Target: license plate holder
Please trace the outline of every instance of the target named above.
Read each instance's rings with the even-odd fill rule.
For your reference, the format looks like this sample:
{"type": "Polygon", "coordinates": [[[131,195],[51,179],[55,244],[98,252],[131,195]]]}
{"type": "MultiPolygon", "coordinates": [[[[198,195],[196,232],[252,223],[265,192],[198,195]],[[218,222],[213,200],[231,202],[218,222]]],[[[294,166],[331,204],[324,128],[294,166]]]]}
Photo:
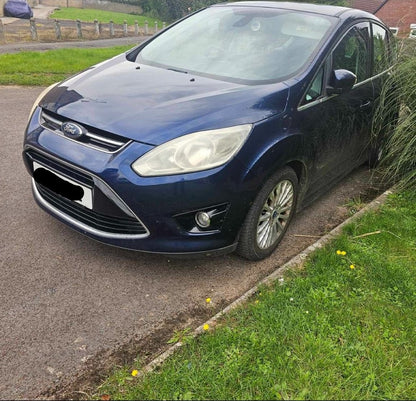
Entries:
{"type": "Polygon", "coordinates": [[[36,182],[46,187],[57,194],[64,197],[69,200],[77,203],[89,209],[93,209],[93,193],[92,188],[78,182],[45,166],[34,161],[33,164],[33,175],[36,182]]]}

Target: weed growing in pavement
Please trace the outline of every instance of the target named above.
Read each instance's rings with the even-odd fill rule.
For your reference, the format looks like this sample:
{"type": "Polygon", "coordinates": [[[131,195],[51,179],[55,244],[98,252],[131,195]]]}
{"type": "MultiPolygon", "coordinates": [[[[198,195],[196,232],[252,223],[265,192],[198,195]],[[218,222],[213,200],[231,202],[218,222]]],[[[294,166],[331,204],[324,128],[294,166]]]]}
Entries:
{"type": "Polygon", "coordinates": [[[361,199],[361,196],[358,195],[349,200],[345,205],[347,207],[349,215],[353,215],[364,207],[365,207],[366,203],[366,202],[361,199]]]}
{"type": "Polygon", "coordinates": [[[174,344],[179,342],[183,343],[187,343],[188,342],[193,338],[192,333],[190,328],[184,328],[186,329],[174,331],[174,333],[172,337],[166,342],[169,344],[174,344]]]}

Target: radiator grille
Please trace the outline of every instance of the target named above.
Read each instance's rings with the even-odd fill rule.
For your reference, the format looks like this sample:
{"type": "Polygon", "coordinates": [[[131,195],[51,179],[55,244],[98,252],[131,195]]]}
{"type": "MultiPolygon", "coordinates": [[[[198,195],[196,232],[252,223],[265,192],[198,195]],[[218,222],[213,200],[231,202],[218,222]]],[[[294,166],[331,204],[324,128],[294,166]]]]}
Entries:
{"type": "MultiPolygon", "coordinates": [[[[71,138],[73,140],[87,146],[92,147],[105,152],[116,152],[128,144],[132,140],[101,130],[97,129],[81,123],[78,123],[81,125],[88,131],[79,138],[75,139],[71,138]]],[[[71,120],[52,112],[43,109],[41,113],[41,125],[45,128],[63,136],[65,136],[61,129],[63,123],[71,120]]]]}
{"type": "Polygon", "coordinates": [[[36,182],[36,187],[43,198],[50,204],[67,215],[82,223],[83,223],[96,230],[116,234],[139,235],[143,235],[147,233],[146,228],[136,219],[128,217],[116,217],[104,215],[96,212],[74,202],[68,200],[45,187],[37,183],[36,182]]]}

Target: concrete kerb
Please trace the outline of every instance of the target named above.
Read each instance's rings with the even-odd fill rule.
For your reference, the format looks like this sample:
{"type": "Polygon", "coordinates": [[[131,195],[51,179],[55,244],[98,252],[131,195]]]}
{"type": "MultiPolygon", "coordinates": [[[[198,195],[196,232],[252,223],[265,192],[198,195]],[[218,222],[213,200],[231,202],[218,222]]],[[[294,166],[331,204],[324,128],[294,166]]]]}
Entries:
{"type": "MultiPolygon", "coordinates": [[[[393,189],[389,189],[352,216],[336,227],[330,232],[308,247],[282,266],[278,268],[273,272],[229,305],[203,324],[194,330],[191,336],[195,337],[203,333],[205,324],[212,328],[218,320],[223,316],[244,303],[258,291],[260,286],[269,286],[282,277],[285,272],[296,267],[301,266],[309,255],[316,250],[324,246],[340,234],[344,226],[359,218],[364,214],[369,211],[378,209],[386,200],[388,196],[394,192],[393,189]]],[[[153,360],[140,370],[138,376],[142,376],[144,374],[152,371],[163,363],[169,357],[175,353],[184,343],[178,342],[153,360]]]]}

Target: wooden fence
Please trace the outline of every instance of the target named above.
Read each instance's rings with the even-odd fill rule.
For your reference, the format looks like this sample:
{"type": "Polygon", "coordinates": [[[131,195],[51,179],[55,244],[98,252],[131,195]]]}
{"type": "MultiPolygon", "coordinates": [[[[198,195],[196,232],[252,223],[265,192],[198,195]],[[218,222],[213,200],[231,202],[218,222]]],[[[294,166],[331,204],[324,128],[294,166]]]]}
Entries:
{"type": "Polygon", "coordinates": [[[152,35],[165,28],[165,23],[161,26],[156,22],[152,27],[147,21],[141,26],[136,22],[132,25],[128,25],[125,20],[123,24],[107,23],[102,23],[97,20],[91,23],[87,22],[62,20],[37,20],[33,19],[27,20],[20,20],[11,24],[3,25],[0,18],[0,43],[5,43],[35,41],[46,42],[66,40],[99,39],[133,36],[144,36],[152,35]]]}

